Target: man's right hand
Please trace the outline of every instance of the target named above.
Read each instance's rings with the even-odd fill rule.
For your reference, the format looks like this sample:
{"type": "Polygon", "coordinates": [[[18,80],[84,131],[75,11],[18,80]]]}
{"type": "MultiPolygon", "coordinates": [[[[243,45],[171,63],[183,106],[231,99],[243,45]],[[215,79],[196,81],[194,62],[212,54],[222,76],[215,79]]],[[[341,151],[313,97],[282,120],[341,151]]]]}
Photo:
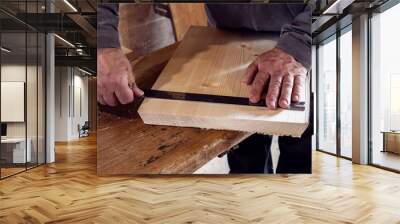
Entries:
{"type": "Polygon", "coordinates": [[[118,103],[125,104],[131,103],[134,100],[135,96],[143,96],[143,91],[138,88],[134,81],[134,76],[131,65],[126,57],[123,53],[121,49],[113,48],[105,48],[103,49],[98,49],[97,54],[97,69],[98,73],[97,80],[97,99],[99,103],[103,105],[114,106],[118,105],[118,103]]]}

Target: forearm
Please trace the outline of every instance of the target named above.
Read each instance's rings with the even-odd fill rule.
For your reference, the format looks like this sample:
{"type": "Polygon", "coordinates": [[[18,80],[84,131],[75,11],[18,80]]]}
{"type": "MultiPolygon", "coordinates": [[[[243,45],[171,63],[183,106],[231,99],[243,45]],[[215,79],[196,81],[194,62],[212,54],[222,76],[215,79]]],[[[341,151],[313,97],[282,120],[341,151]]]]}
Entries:
{"type": "Polygon", "coordinates": [[[98,5],[98,17],[97,15],[98,21],[97,26],[98,38],[97,43],[98,41],[97,48],[120,48],[119,36],[118,29],[118,25],[119,21],[118,12],[119,7],[118,3],[104,3],[98,5]]]}
{"type": "Polygon", "coordinates": [[[277,47],[281,49],[292,56],[308,70],[311,66],[311,46],[312,42],[311,31],[311,16],[312,10],[310,6],[306,6],[303,12],[296,16],[292,23],[285,25],[282,29],[280,38],[278,42],[277,47]]]}

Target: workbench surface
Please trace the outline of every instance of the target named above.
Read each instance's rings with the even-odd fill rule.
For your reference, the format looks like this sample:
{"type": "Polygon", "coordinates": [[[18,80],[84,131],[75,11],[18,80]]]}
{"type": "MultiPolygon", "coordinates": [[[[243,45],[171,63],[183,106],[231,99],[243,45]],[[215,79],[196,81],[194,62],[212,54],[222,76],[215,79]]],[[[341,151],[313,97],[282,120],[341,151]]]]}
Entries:
{"type": "MultiPolygon", "coordinates": [[[[155,174],[191,174],[206,163],[220,154],[226,151],[243,140],[251,134],[249,133],[230,131],[208,130],[196,128],[189,128],[149,125],[144,124],[137,113],[137,105],[131,104],[115,108],[101,107],[98,118],[98,128],[97,167],[98,175],[155,174]]],[[[178,43],[152,53],[144,57],[137,59],[132,55],[128,55],[128,59],[132,62],[137,84],[143,89],[151,87],[172,55],[178,44],[178,43]]]]}

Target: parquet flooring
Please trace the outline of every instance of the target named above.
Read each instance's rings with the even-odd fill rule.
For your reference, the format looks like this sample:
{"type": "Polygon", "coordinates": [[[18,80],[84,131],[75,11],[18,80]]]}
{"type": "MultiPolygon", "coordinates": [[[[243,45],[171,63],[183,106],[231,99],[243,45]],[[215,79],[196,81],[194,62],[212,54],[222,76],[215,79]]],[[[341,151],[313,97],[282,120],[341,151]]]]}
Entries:
{"type": "Polygon", "coordinates": [[[91,137],[67,144],[57,144],[57,162],[0,181],[0,223],[211,223],[400,223],[400,175],[368,166],[351,165],[351,162],[318,152],[314,152],[313,175],[285,175],[259,176],[255,175],[223,176],[192,176],[188,177],[176,176],[96,177],[96,146],[95,137],[91,137]]]}
{"type": "Polygon", "coordinates": [[[2,177],[6,177],[20,172],[25,170],[25,167],[21,168],[1,168],[1,173],[2,177]]]}

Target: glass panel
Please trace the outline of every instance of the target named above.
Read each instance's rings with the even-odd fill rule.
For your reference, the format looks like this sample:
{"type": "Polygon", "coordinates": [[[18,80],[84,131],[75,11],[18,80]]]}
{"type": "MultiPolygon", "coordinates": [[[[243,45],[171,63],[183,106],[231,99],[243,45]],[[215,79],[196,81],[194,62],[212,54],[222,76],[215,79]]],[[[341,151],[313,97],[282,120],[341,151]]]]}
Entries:
{"type": "Polygon", "coordinates": [[[318,98],[318,149],[333,153],[336,153],[336,39],[319,46],[318,51],[318,92],[317,90],[318,98]]]}
{"type": "MultiPolygon", "coordinates": [[[[45,35],[31,29],[21,22],[1,12],[0,17],[1,50],[1,61],[0,59],[1,71],[2,103],[0,107],[2,114],[6,114],[1,118],[2,124],[2,144],[0,144],[0,177],[3,178],[10,175],[45,162],[45,71],[44,67],[45,63],[45,35]]],[[[0,1],[0,7],[19,18],[25,19],[25,13],[41,13],[45,12],[45,0],[38,1],[0,1]]]]}
{"type": "MultiPolygon", "coordinates": [[[[26,101],[26,96],[27,55],[26,40],[27,42],[26,27],[22,24],[17,22],[12,18],[5,14],[0,13],[0,17],[2,22],[1,37],[1,62],[1,100],[2,104],[0,108],[1,110],[1,120],[3,125],[4,131],[1,143],[2,178],[26,170],[26,163],[30,158],[29,151],[27,151],[26,130],[26,101]]],[[[26,9],[26,3],[21,1],[7,8],[8,9],[14,9],[18,11],[26,9]]]]}
{"type": "Polygon", "coordinates": [[[28,168],[33,167],[37,165],[38,151],[37,133],[38,131],[38,112],[38,106],[38,97],[37,93],[38,89],[37,85],[38,83],[38,69],[37,65],[38,61],[38,52],[37,45],[38,37],[36,32],[32,32],[27,34],[28,42],[28,51],[27,76],[27,109],[27,146],[28,154],[30,157],[27,164],[28,168]]]}
{"type": "Polygon", "coordinates": [[[340,67],[341,71],[340,76],[340,101],[341,141],[341,155],[351,158],[352,156],[352,34],[351,30],[341,35],[340,40],[340,67]]]}
{"type": "Polygon", "coordinates": [[[400,94],[400,69],[398,57],[398,52],[400,52],[400,45],[397,43],[400,38],[400,31],[393,28],[398,26],[398,21],[400,21],[400,3],[392,8],[380,14],[374,15],[371,20],[372,30],[372,51],[371,98],[371,109],[370,113],[371,117],[372,163],[393,169],[400,170],[400,104],[398,98],[400,94]]]}
{"type": "Polygon", "coordinates": [[[45,35],[40,33],[39,35],[38,56],[39,61],[38,66],[38,163],[41,164],[45,163],[45,62],[46,58],[45,49],[45,35]]]}
{"type": "Polygon", "coordinates": [[[1,33],[1,46],[9,50],[2,50],[1,53],[1,103],[1,116],[2,124],[6,126],[1,142],[2,178],[25,170],[26,161],[30,159],[30,151],[26,152],[26,133],[25,110],[26,72],[26,33],[1,33]]]}
{"type": "MultiPolygon", "coordinates": [[[[29,168],[37,166],[38,161],[38,137],[37,139],[38,131],[38,40],[38,33],[34,30],[28,30],[27,37],[27,97],[26,101],[27,105],[26,109],[27,111],[27,149],[29,153],[30,157],[28,160],[27,167],[29,168]]],[[[37,1],[28,2],[26,13],[38,13],[39,10],[37,1]]],[[[32,20],[38,19],[37,17],[33,17],[32,20]]]]}

